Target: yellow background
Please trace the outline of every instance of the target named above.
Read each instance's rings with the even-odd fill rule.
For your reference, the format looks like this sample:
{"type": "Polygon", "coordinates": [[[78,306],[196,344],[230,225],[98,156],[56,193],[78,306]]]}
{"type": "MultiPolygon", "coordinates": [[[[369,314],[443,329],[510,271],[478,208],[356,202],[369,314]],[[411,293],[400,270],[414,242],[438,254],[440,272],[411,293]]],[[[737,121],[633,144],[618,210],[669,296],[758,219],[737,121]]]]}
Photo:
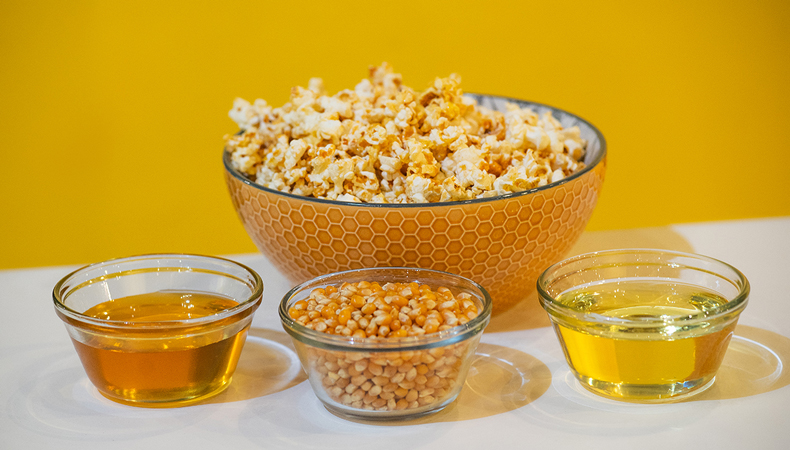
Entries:
{"type": "Polygon", "coordinates": [[[234,97],[263,98],[277,106],[288,100],[289,88],[321,75],[331,93],[352,86],[366,75],[368,65],[389,61],[410,86],[423,90],[435,76],[460,73],[466,91],[518,97],[558,106],[588,119],[604,133],[609,143],[609,166],[602,196],[588,230],[666,225],[670,223],[790,215],[790,7],[788,1],[721,1],[614,2],[546,1],[542,2],[421,1],[145,2],[0,1],[0,268],[93,262],[133,254],[170,251],[221,254],[256,251],[233,211],[223,180],[221,158],[224,134],[237,131],[227,115],[234,97]]]}

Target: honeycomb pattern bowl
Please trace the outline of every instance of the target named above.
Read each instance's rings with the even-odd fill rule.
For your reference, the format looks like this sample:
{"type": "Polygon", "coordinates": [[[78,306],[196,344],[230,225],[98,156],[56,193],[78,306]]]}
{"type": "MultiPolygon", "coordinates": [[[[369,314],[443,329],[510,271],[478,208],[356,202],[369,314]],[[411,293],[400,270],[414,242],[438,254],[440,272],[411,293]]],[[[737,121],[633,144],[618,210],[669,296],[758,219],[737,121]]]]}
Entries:
{"type": "Polygon", "coordinates": [[[454,273],[478,282],[491,294],[495,313],[508,308],[534,291],[537,277],[544,269],[560,260],[581,234],[594,209],[603,183],[606,164],[606,142],[601,133],[587,121],[567,112],[541,104],[493,96],[472,95],[479,105],[504,112],[507,101],[530,107],[539,114],[549,111],[566,127],[579,126],[582,138],[588,141],[585,169],[558,182],[523,192],[488,198],[463,201],[419,204],[373,204],[342,202],[295,195],[266,188],[251,181],[231,167],[228,153],[224,152],[225,179],[235,208],[248,234],[263,254],[295,284],[329,273],[353,269],[389,266],[419,267],[454,273]]]}

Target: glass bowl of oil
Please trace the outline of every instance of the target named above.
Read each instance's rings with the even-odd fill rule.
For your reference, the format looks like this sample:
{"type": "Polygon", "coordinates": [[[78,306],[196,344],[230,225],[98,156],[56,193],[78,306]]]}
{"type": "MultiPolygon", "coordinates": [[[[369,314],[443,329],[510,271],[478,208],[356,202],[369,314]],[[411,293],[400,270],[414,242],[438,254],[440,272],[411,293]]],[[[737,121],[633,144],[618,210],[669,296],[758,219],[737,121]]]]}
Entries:
{"type": "Polygon", "coordinates": [[[604,397],[633,402],[658,403],[680,400],[703,391],[712,385],[740,315],[748,301],[749,283],[741,272],[722,261],[699,255],[664,250],[626,249],[583,254],[553,265],[542,274],[537,283],[540,302],[549,315],[572,373],[585,388],[604,397]]]}
{"type": "Polygon", "coordinates": [[[248,267],[226,259],[190,254],[153,254],[111,260],[82,267],[66,276],[55,285],[53,296],[56,313],[63,321],[89,379],[102,395],[116,402],[137,406],[158,407],[184,406],[217,394],[229,385],[255,311],[262,301],[263,284],[258,274],[248,267]]]}

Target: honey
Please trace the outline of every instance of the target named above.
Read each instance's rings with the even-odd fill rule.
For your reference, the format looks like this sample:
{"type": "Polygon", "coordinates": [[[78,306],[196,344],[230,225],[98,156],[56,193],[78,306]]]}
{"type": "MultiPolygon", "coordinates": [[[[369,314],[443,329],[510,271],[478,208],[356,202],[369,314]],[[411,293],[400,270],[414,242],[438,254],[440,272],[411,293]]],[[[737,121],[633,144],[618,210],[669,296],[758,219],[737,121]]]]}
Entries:
{"type": "Polygon", "coordinates": [[[700,287],[676,282],[643,279],[614,281],[575,289],[557,296],[557,303],[583,315],[573,314],[554,324],[570,366],[584,386],[595,392],[612,397],[637,400],[661,399],[706,386],[713,378],[720,365],[737,321],[722,323],[704,320],[721,311],[727,300],[715,293],[700,287]]]}
{"type": "Polygon", "coordinates": [[[156,327],[157,323],[207,317],[238,305],[236,301],[218,295],[200,292],[172,291],[162,291],[114,299],[95,305],[82,315],[108,321],[125,321],[123,332],[107,332],[106,327],[96,325],[87,327],[76,337],[72,334],[72,340],[90,380],[103,395],[115,401],[153,406],[175,399],[190,402],[217,393],[229,383],[237,363],[250,324],[241,317],[233,317],[211,322],[186,323],[181,326],[156,327]]]}

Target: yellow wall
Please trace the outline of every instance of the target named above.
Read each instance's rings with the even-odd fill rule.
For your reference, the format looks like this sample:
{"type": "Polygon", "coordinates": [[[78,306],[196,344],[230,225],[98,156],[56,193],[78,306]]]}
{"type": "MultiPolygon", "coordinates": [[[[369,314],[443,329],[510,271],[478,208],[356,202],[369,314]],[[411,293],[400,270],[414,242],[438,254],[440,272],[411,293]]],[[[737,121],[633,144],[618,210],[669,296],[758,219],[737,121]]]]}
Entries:
{"type": "Polygon", "coordinates": [[[654,226],[670,223],[790,215],[790,8],[787,1],[701,1],[635,2],[525,1],[249,2],[128,2],[0,1],[0,268],[91,262],[118,256],[165,250],[217,254],[254,251],[230,204],[222,176],[222,135],[236,131],[227,114],[234,97],[263,98],[276,105],[286,102],[291,85],[305,85],[310,76],[323,76],[330,91],[352,86],[365,76],[368,65],[389,61],[414,88],[425,88],[435,76],[458,72],[467,91],[513,96],[555,105],[585,117],[602,130],[610,145],[609,168],[602,198],[588,229],[654,226]]]}

